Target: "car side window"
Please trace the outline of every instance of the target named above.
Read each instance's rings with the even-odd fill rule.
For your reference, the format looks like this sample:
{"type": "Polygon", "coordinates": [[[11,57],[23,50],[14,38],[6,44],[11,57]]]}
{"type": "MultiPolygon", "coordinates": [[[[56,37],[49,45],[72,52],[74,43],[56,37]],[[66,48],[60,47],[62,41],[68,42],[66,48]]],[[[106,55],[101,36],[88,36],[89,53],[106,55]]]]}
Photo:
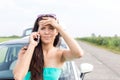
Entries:
{"type": "Polygon", "coordinates": [[[5,59],[7,53],[8,47],[4,46],[0,46],[0,63],[3,63],[5,59]]]}
{"type": "Polygon", "coordinates": [[[32,28],[28,28],[24,30],[22,37],[29,36],[31,34],[32,30],[32,28]]]}
{"type": "Polygon", "coordinates": [[[25,35],[31,35],[29,34],[33,31],[29,29],[30,30],[27,30],[25,35]]]}

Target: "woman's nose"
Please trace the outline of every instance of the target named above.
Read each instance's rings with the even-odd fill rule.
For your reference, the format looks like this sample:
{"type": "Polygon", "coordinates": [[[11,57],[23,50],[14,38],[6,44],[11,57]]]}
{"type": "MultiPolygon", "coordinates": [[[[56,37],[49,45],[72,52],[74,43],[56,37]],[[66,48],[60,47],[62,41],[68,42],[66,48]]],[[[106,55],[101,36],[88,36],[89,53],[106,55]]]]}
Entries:
{"type": "Polygon", "coordinates": [[[45,31],[45,34],[49,34],[49,30],[47,28],[45,31]]]}

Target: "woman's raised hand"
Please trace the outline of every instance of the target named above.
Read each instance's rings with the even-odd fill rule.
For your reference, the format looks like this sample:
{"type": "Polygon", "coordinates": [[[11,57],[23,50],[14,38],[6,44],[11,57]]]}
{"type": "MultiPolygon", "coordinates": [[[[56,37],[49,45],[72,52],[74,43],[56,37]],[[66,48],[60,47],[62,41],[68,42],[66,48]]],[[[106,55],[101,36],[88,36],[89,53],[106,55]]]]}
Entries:
{"type": "Polygon", "coordinates": [[[60,25],[59,26],[58,21],[53,18],[49,17],[42,17],[43,20],[40,21],[40,24],[44,25],[48,25],[48,24],[52,26],[57,29],[60,25]]]}

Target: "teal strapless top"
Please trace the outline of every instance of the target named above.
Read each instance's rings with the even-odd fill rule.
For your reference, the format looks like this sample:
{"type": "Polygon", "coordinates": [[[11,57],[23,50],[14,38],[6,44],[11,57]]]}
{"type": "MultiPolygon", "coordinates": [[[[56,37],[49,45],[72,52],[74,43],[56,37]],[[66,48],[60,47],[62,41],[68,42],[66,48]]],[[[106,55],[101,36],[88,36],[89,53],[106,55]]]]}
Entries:
{"type": "MultiPolygon", "coordinates": [[[[44,68],[43,71],[43,76],[44,80],[58,80],[60,76],[62,69],[58,68],[44,68]]],[[[31,72],[29,71],[24,78],[24,80],[32,80],[30,79],[31,75],[31,72]]]]}

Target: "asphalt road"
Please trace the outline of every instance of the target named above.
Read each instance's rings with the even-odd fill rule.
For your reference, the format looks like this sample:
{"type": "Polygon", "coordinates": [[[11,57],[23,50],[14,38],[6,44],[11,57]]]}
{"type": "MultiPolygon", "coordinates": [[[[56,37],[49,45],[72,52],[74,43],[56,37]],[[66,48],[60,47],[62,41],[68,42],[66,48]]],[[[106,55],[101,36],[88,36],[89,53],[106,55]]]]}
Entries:
{"type": "Polygon", "coordinates": [[[79,64],[84,63],[89,63],[93,65],[94,67],[93,72],[92,72],[88,74],[86,74],[85,79],[86,80],[120,80],[120,55],[113,53],[104,49],[100,48],[87,44],[83,42],[78,42],[84,51],[84,56],[82,58],[78,59],[75,60],[75,62],[79,67],[79,64]]]}

